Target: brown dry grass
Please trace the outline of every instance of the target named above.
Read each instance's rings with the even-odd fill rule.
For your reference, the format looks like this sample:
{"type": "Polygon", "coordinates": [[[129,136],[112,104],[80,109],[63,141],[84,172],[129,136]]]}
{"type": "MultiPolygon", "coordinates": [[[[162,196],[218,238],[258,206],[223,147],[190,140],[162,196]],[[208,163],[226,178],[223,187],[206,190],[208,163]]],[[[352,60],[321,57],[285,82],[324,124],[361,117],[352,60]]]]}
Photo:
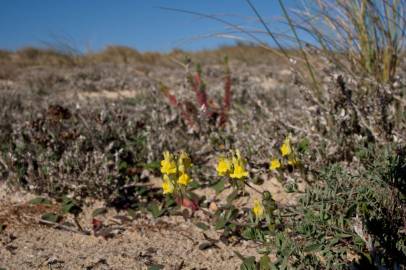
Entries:
{"type": "Polygon", "coordinates": [[[40,65],[63,66],[81,65],[103,63],[131,64],[166,65],[175,65],[173,59],[178,59],[185,56],[189,56],[198,62],[202,62],[203,64],[216,63],[226,55],[231,59],[242,61],[248,64],[261,62],[266,63],[274,63],[277,59],[265,49],[258,46],[246,44],[239,44],[232,46],[223,46],[213,50],[205,50],[197,52],[190,52],[179,49],[175,49],[168,53],[150,52],[140,52],[133,48],[122,46],[109,46],[103,50],[98,52],[91,52],[80,55],[68,52],[61,52],[54,49],[43,49],[31,47],[20,49],[14,52],[4,50],[0,50],[0,64],[15,65],[19,67],[35,66],[40,65]]]}

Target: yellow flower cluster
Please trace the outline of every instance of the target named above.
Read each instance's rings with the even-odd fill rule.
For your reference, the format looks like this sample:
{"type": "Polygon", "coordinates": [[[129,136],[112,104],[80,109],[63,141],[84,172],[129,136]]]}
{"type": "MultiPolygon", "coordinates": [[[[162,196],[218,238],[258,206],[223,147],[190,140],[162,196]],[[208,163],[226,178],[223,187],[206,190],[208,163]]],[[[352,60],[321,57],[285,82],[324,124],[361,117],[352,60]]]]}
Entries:
{"type": "Polygon", "coordinates": [[[219,176],[228,176],[232,178],[238,179],[242,179],[246,177],[248,177],[248,173],[245,168],[245,163],[247,162],[243,159],[239,150],[236,150],[235,155],[233,155],[231,159],[223,156],[219,157],[218,163],[217,166],[217,172],[219,176]]]}
{"type": "Polygon", "coordinates": [[[264,217],[264,212],[265,212],[263,204],[258,200],[255,200],[254,203],[254,207],[253,205],[252,211],[254,214],[256,218],[261,219],[264,217]]]}
{"type": "MultiPolygon", "coordinates": [[[[280,148],[280,151],[283,158],[287,159],[287,164],[292,166],[293,167],[297,167],[300,163],[298,159],[297,159],[292,147],[289,137],[286,137],[283,143],[280,148]]],[[[270,165],[270,170],[275,170],[279,169],[283,167],[281,160],[276,158],[271,160],[270,165]]]]}
{"type": "Polygon", "coordinates": [[[281,153],[283,157],[290,155],[292,152],[292,150],[290,142],[290,138],[288,136],[284,141],[281,147],[280,148],[281,153]]]}
{"type": "Polygon", "coordinates": [[[270,166],[270,170],[275,170],[280,168],[281,166],[281,161],[280,163],[279,159],[275,159],[271,160],[270,166]]]}
{"type": "Polygon", "coordinates": [[[192,166],[191,160],[187,153],[183,151],[180,153],[177,161],[174,156],[170,152],[166,151],[163,154],[164,158],[161,162],[161,172],[163,175],[162,189],[164,194],[169,194],[173,193],[176,189],[187,186],[191,181],[191,179],[188,173],[188,169],[192,166]]]}

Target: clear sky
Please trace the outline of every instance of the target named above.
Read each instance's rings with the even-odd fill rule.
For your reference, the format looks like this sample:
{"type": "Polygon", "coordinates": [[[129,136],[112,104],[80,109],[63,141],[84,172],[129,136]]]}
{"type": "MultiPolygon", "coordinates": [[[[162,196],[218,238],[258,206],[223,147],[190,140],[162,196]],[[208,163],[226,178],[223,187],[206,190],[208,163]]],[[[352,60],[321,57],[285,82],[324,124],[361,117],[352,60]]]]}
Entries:
{"type": "MultiPolygon", "coordinates": [[[[194,39],[200,36],[205,36],[218,32],[226,32],[231,30],[221,23],[194,15],[160,9],[161,6],[165,7],[176,8],[214,15],[220,15],[222,19],[241,24],[250,28],[261,29],[258,22],[253,20],[254,14],[247,4],[245,0],[83,0],[0,0],[0,48],[10,50],[31,46],[68,46],[83,52],[91,50],[96,51],[110,45],[122,45],[132,47],[142,51],[169,51],[174,48],[180,48],[186,50],[194,50],[212,48],[220,45],[233,43],[230,39],[209,37],[194,39]]],[[[251,0],[265,18],[274,20],[282,14],[277,0],[251,0]]],[[[284,0],[289,7],[300,0],[284,0]]],[[[273,30],[280,27],[277,23],[272,23],[273,30]]]]}

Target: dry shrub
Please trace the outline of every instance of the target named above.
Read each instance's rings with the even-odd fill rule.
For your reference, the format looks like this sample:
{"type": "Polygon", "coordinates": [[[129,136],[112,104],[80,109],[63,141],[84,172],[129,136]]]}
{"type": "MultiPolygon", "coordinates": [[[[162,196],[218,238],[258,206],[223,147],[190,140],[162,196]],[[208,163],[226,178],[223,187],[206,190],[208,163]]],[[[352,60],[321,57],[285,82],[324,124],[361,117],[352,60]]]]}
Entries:
{"type": "Polygon", "coordinates": [[[31,47],[27,47],[16,51],[14,58],[16,63],[21,66],[49,65],[54,66],[71,66],[75,65],[76,60],[75,56],[68,53],[62,52],[52,49],[40,49],[31,47]]]}
{"type": "Polygon", "coordinates": [[[287,10],[285,2],[279,1],[286,23],[291,30],[286,39],[281,39],[264,20],[251,1],[247,0],[258,19],[286,57],[293,60],[293,67],[301,79],[302,92],[312,106],[308,121],[311,126],[336,148],[332,151],[336,158],[352,159],[354,142],[373,142],[384,143],[388,141],[404,141],[405,120],[402,116],[405,109],[404,86],[398,72],[401,56],[404,50],[406,23],[404,15],[406,6],[403,0],[379,0],[369,1],[365,0],[349,1],[342,0],[328,1],[304,1],[296,11],[287,10]],[[293,47],[297,49],[293,55],[284,45],[293,43],[293,47]],[[310,41],[301,39],[304,35],[311,36],[310,41]]]}
{"type": "Polygon", "coordinates": [[[134,60],[136,60],[140,58],[141,54],[137,51],[134,49],[128,47],[120,46],[109,46],[104,50],[98,53],[91,53],[85,56],[85,58],[89,61],[94,62],[98,62],[121,63],[125,63],[134,62],[134,60]]]}

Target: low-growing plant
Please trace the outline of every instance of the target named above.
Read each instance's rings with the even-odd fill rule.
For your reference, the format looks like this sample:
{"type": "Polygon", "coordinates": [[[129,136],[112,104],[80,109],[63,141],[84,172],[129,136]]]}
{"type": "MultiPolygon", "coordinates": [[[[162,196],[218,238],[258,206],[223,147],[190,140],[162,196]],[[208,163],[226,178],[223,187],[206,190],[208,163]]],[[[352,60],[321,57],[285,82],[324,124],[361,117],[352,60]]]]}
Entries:
{"type": "Polygon", "coordinates": [[[264,243],[271,253],[276,247],[277,261],[271,262],[279,269],[346,269],[351,266],[355,269],[393,269],[406,264],[405,232],[403,228],[406,224],[405,215],[405,197],[401,190],[405,174],[399,175],[405,168],[404,150],[396,150],[389,146],[383,150],[373,149],[363,149],[363,158],[366,165],[358,168],[355,172],[338,164],[332,164],[320,172],[317,183],[306,189],[298,204],[292,207],[280,208],[283,226],[279,226],[275,238],[270,238],[264,243]],[[392,183],[398,183],[395,187],[392,183]]]}
{"type": "Polygon", "coordinates": [[[187,187],[191,184],[192,180],[189,171],[193,164],[189,156],[185,151],[181,151],[177,158],[173,156],[170,152],[166,151],[163,154],[164,158],[161,162],[162,183],[162,187],[163,193],[169,195],[174,198],[178,205],[182,205],[192,209],[194,211],[198,209],[198,205],[191,196],[188,191],[187,187]]]}
{"type": "Polygon", "coordinates": [[[246,164],[246,160],[242,156],[238,149],[231,153],[231,155],[225,156],[221,155],[218,159],[218,163],[216,169],[219,176],[224,177],[228,180],[228,184],[237,189],[244,189],[244,186],[247,184],[246,180],[250,173],[245,169],[246,164]]]}
{"type": "Polygon", "coordinates": [[[203,79],[202,69],[200,65],[196,65],[196,72],[193,74],[189,72],[189,60],[187,60],[186,69],[187,67],[187,80],[192,90],[195,94],[196,100],[196,105],[189,101],[182,101],[171,92],[170,88],[162,83],[160,84],[161,91],[167,98],[170,105],[174,107],[178,110],[181,117],[190,129],[196,131],[200,130],[202,126],[199,119],[205,119],[206,124],[219,127],[223,127],[226,123],[228,119],[228,113],[230,109],[232,100],[231,79],[231,74],[227,57],[225,57],[224,64],[224,93],[222,102],[215,104],[213,100],[207,95],[207,85],[203,79]]]}
{"type": "Polygon", "coordinates": [[[288,137],[286,137],[282,145],[281,144],[280,150],[281,158],[275,158],[271,159],[269,169],[272,171],[280,170],[284,170],[286,169],[291,172],[295,168],[301,167],[300,166],[300,161],[298,155],[295,150],[291,144],[291,140],[288,135],[288,137]]]}
{"type": "Polygon", "coordinates": [[[110,204],[123,207],[142,190],[142,185],[133,185],[140,180],[140,176],[144,166],[147,162],[146,140],[141,123],[123,124],[128,121],[116,112],[110,112],[106,119],[102,119],[99,112],[88,112],[78,111],[72,112],[68,109],[59,105],[51,105],[48,109],[38,116],[33,116],[21,125],[19,129],[15,129],[4,146],[4,151],[9,153],[3,156],[5,165],[8,169],[7,180],[10,185],[20,186],[34,192],[43,193],[53,197],[59,197],[70,194],[81,200],[89,196],[106,200],[110,204]],[[87,121],[84,117],[82,113],[86,113],[87,121]],[[89,125],[88,120],[92,120],[92,125],[89,125]]]}

